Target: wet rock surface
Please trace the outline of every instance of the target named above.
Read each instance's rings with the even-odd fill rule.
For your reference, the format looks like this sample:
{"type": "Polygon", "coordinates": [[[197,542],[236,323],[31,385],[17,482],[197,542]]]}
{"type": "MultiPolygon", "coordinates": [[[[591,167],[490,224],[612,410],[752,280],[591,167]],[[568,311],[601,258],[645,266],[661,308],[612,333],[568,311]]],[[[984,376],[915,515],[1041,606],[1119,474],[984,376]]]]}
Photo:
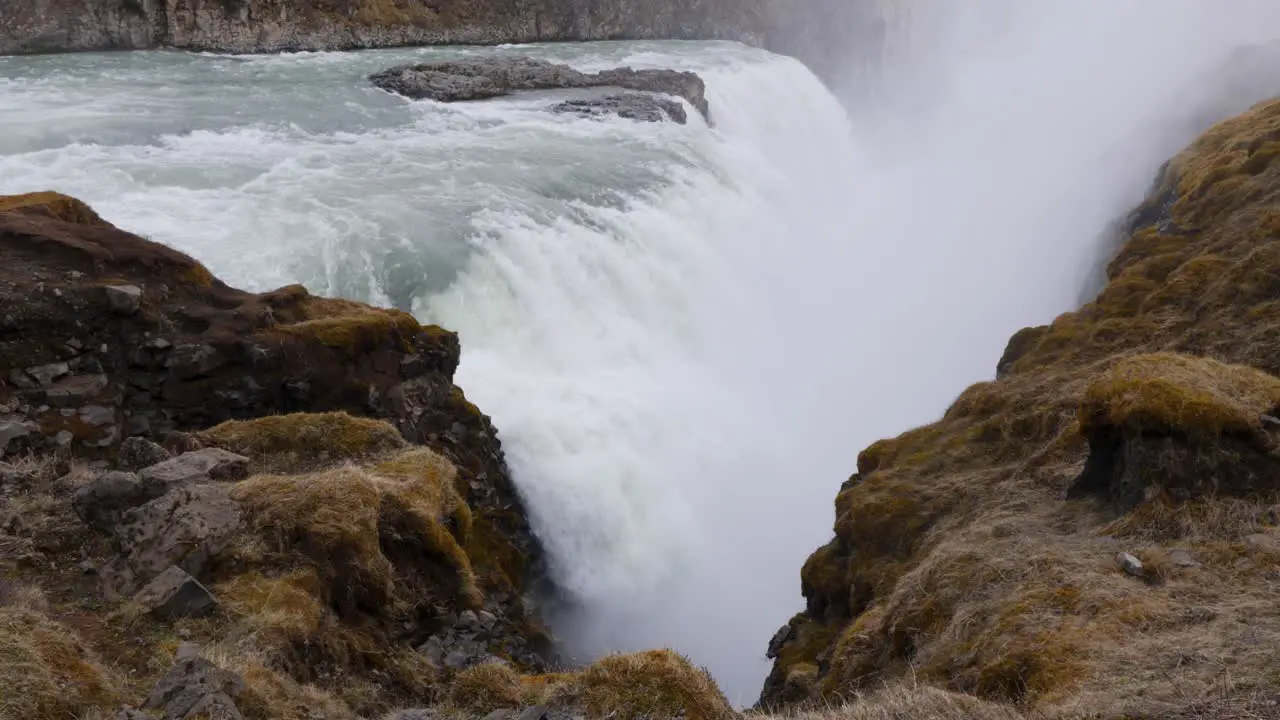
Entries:
{"type": "Polygon", "coordinates": [[[614,115],[626,119],[644,122],[660,122],[669,121],[681,124],[687,124],[687,115],[682,105],[678,102],[651,95],[632,93],[620,95],[612,95],[596,99],[573,99],[562,102],[552,107],[552,112],[563,114],[572,114],[589,117],[614,115]]]}
{"type": "MultiPolygon", "coordinates": [[[[694,73],[662,69],[635,70],[627,67],[607,70],[596,73],[582,73],[568,66],[529,58],[489,58],[475,61],[450,61],[394,67],[371,75],[369,79],[376,87],[416,100],[428,99],[440,102],[457,102],[505,96],[517,91],[616,87],[622,89],[683,98],[710,121],[710,111],[702,79],[694,73]]],[[[645,104],[629,95],[614,96],[610,101],[591,101],[595,110],[603,112],[627,113],[635,119],[649,119],[656,103],[647,103],[650,107],[646,113],[639,110],[645,104]]]]}

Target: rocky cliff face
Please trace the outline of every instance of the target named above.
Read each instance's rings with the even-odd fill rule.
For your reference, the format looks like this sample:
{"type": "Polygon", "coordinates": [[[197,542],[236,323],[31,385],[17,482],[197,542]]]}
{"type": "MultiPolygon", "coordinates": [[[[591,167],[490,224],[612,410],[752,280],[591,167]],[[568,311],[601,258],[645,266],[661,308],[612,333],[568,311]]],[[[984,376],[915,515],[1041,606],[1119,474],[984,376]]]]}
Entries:
{"type": "Polygon", "coordinates": [[[1252,650],[1280,636],[1276,613],[1261,611],[1280,566],[1280,419],[1280,293],[1276,236],[1280,214],[1280,101],[1271,101],[1212,128],[1166,166],[1149,198],[1126,222],[1127,239],[1107,268],[1107,281],[1095,300],[1049,324],[1017,333],[1001,361],[997,380],[969,387],[937,422],[867,447],[835,500],[834,538],[810,557],[800,573],[806,608],[777,633],[767,651],[776,660],[761,701],[771,707],[821,703],[883,686],[931,684],[1048,716],[1209,717],[1254,692],[1271,699],[1276,691],[1273,654],[1252,650]],[[1217,710],[1169,711],[1203,695],[1228,697],[1208,704],[1217,710]],[[1232,682],[1222,684],[1220,667],[1230,666],[1232,682]]]}
{"type": "Polygon", "coordinates": [[[628,2],[619,0],[317,0],[36,0],[0,6],[0,54],[170,47],[197,50],[255,52],[383,47],[420,44],[521,42],[652,38],[760,40],[763,27],[759,0],[663,0],[659,2],[628,2]]]}

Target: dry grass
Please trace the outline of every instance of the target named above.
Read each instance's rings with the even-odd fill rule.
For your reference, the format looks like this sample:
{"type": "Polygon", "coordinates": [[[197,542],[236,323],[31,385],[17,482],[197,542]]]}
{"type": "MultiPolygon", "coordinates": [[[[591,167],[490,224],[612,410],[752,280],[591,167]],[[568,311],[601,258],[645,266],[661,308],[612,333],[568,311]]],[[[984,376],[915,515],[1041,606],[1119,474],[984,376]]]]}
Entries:
{"type": "Polygon", "coordinates": [[[1252,367],[1226,364],[1209,358],[1161,353],[1123,358],[1091,383],[1080,406],[1080,420],[1083,431],[1088,432],[1097,424],[1137,431],[1178,432],[1214,437],[1226,433],[1251,434],[1262,429],[1261,417],[1280,405],[1280,380],[1252,367]]]}
{"type": "Polygon", "coordinates": [[[869,693],[853,696],[840,706],[782,716],[759,715],[759,720],[779,720],[783,717],[793,720],[1024,720],[1024,715],[1009,706],[980,700],[973,696],[945,691],[930,686],[901,683],[869,693]]]}
{"type": "Polygon", "coordinates": [[[65,222],[84,225],[106,224],[87,204],[79,200],[56,192],[46,191],[8,196],[0,196],[0,212],[22,209],[42,209],[50,216],[65,222]]]}
{"type": "Polygon", "coordinates": [[[520,709],[524,695],[520,677],[512,668],[504,663],[493,662],[474,666],[459,673],[452,681],[447,698],[448,704],[455,710],[478,716],[482,716],[499,709],[520,709]]]}
{"type": "Polygon", "coordinates": [[[717,720],[734,717],[733,710],[708,673],[692,664],[685,658],[666,649],[607,657],[578,672],[558,676],[546,688],[545,702],[552,707],[564,707],[588,717],[611,717],[620,720],[660,720],[680,717],[689,720],[717,720]]]}
{"type": "MultiPolygon", "coordinates": [[[[1002,379],[969,387],[936,423],[869,446],[858,458],[858,476],[836,499],[835,539],[812,555],[801,576],[809,611],[792,622],[792,639],[775,664],[764,699],[769,704],[834,703],[906,678],[1017,706],[1021,714],[1081,716],[1118,712],[1151,717],[1204,696],[1230,697],[1280,686],[1280,613],[1272,599],[1280,583],[1280,538],[1274,538],[1274,443],[1262,419],[1280,401],[1280,244],[1280,162],[1280,100],[1217,127],[1174,161],[1127,243],[1108,268],[1108,285],[1091,304],[1020,335],[1003,360],[1002,379]],[[1188,491],[1151,499],[1124,513],[1092,501],[1063,501],[1084,466],[1091,439],[1104,430],[1139,439],[1149,455],[1137,469],[1143,483],[1188,491]],[[1114,561],[1120,551],[1136,554],[1146,564],[1142,577],[1128,577],[1114,561]],[[1190,554],[1192,565],[1173,562],[1174,550],[1190,554]]],[[[860,702],[844,712],[879,712],[892,718],[891,710],[860,702]]]]}
{"type": "Polygon", "coordinates": [[[0,697],[0,720],[26,720],[33,718],[75,717],[91,708],[110,708],[120,702],[117,680],[105,669],[72,629],[49,618],[37,602],[32,606],[33,593],[27,593],[22,605],[6,605],[0,608],[0,685],[4,690],[0,697]]]}
{"type": "Polygon", "coordinates": [[[223,448],[252,458],[258,467],[278,472],[296,472],[349,461],[357,461],[379,456],[406,447],[406,442],[396,428],[383,421],[354,417],[343,411],[318,414],[300,413],[266,417],[243,421],[228,421],[198,434],[199,439],[206,444],[223,448]]]}
{"type": "Polygon", "coordinates": [[[278,325],[277,330],[296,337],[315,340],[326,346],[356,354],[387,345],[391,341],[397,341],[407,351],[412,349],[411,339],[425,330],[412,315],[398,310],[388,310],[350,301],[309,296],[304,291],[296,308],[302,315],[297,322],[278,325]]]}

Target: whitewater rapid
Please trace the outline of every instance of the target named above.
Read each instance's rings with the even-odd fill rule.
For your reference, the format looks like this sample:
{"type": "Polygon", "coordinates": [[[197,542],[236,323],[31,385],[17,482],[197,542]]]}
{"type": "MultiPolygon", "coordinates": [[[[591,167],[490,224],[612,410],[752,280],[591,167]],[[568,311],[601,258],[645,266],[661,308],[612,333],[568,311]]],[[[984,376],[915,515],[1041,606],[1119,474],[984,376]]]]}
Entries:
{"type": "Polygon", "coordinates": [[[735,701],[752,702],[768,666],[763,653],[773,629],[799,608],[798,567],[829,531],[826,507],[858,449],[853,443],[816,468],[817,438],[787,388],[797,360],[760,349],[787,339],[790,309],[774,300],[796,289],[797,276],[778,269],[815,246],[851,240],[828,225],[849,189],[853,135],[839,102],[798,62],[735,44],[657,42],[223,57],[168,52],[0,59],[0,193],[53,189],[83,198],[117,225],[189,252],[233,285],[259,290],[301,281],[313,291],[401,307],[460,332],[464,351],[457,381],[498,425],[509,461],[572,607],[555,628],[580,656],[668,645],[710,667],[735,701]],[[540,95],[453,106],[409,102],[371,89],[364,75],[400,62],[480,53],[533,55],[591,70],[622,65],[696,70],[707,81],[715,128],[693,113],[688,126],[553,116],[540,95]]]}

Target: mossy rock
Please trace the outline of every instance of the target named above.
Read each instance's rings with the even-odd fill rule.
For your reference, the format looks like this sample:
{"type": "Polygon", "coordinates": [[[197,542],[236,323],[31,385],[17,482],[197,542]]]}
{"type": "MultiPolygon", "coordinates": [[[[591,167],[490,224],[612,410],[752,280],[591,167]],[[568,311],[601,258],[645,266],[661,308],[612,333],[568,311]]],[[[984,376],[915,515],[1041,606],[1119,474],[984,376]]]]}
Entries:
{"type": "Polygon", "coordinates": [[[407,443],[395,427],[384,421],[354,417],[345,412],[317,413],[299,413],[225,422],[197,435],[205,443],[247,456],[262,466],[278,469],[306,469],[381,456],[406,447],[407,443]]]}

